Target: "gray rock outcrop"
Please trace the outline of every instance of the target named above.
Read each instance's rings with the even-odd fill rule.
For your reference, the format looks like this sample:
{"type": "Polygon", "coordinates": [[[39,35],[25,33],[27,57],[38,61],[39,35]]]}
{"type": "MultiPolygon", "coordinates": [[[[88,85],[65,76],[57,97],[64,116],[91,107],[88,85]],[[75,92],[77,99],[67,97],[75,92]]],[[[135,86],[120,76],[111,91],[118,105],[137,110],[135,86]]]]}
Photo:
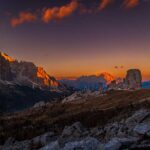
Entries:
{"type": "Polygon", "coordinates": [[[141,109],[141,110],[135,112],[129,116],[125,119],[111,123],[109,123],[104,126],[92,128],[86,128],[79,122],[75,123],[70,126],[66,126],[60,135],[56,135],[55,133],[51,132],[46,133],[40,136],[38,136],[30,140],[20,141],[16,141],[12,138],[8,139],[3,146],[0,146],[0,150],[16,150],[20,149],[25,150],[37,149],[42,150],[112,150],[141,149],[139,148],[148,149],[150,148],[150,111],[145,109],[141,109]]]}
{"type": "Polygon", "coordinates": [[[21,61],[20,62],[14,59],[13,59],[6,54],[1,52],[0,53],[0,80],[7,81],[11,81],[14,83],[20,84],[22,85],[29,86],[33,88],[38,87],[38,88],[53,89],[57,89],[58,87],[62,89],[64,89],[66,88],[53,77],[47,74],[45,70],[41,67],[37,67],[34,63],[31,62],[21,61]]]}
{"type": "Polygon", "coordinates": [[[128,89],[140,89],[142,84],[142,78],[141,71],[138,69],[131,69],[127,71],[127,74],[125,79],[125,83],[128,89]]]}
{"type": "Polygon", "coordinates": [[[118,81],[119,80],[114,80],[108,85],[108,89],[111,90],[111,89],[118,90],[137,90],[142,88],[142,75],[140,70],[138,69],[130,69],[129,71],[128,69],[125,79],[120,80],[118,81]]]}

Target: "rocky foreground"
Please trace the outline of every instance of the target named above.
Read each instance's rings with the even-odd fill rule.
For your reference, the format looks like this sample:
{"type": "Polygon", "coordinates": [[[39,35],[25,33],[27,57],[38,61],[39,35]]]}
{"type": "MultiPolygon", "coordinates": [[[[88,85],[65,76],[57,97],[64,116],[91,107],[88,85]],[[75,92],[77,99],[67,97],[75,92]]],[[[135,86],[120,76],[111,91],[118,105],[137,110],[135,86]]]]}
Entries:
{"type": "Polygon", "coordinates": [[[73,104],[69,103],[63,104],[57,104],[41,107],[43,108],[34,108],[30,110],[18,113],[11,115],[5,116],[5,119],[2,117],[0,121],[0,141],[1,143],[0,150],[68,150],[136,150],[150,150],[150,90],[145,91],[131,91],[133,92],[125,91],[121,91],[106,93],[106,95],[95,99],[90,97],[91,100],[78,104],[73,104]]]}
{"type": "Polygon", "coordinates": [[[29,150],[38,148],[41,150],[113,150],[128,149],[133,150],[150,149],[150,110],[144,109],[142,109],[135,112],[129,117],[125,119],[121,119],[120,121],[116,121],[112,123],[109,123],[104,126],[91,128],[87,128],[83,126],[80,122],[76,122],[70,126],[65,127],[60,135],[58,135],[53,132],[48,132],[42,135],[41,135],[29,140],[20,141],[20,142],[12,138],[10,138],[6,141],[4,145],[0,147],[1,150],[29,150]]]}

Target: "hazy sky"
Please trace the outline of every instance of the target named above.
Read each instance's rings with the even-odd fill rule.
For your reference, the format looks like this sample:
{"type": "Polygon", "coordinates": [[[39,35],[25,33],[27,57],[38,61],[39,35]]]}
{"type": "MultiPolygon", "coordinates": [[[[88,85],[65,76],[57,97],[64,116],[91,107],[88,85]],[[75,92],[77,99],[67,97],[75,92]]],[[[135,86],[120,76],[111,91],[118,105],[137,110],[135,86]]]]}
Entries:
{"type": "Polygon", "coordinates": [[[109,72],[118,76],[123,76],[127,69],[132,68],[138,68],[142,70],[144,79],[150,79],[150,0],[0,0],[0,50],[6,52],[11,56],[21,60],[31,61],[40,66],[43,66],[50,75],[58,76],[76,76],[88,74],[93,74],[103,72],[109,72]]]}

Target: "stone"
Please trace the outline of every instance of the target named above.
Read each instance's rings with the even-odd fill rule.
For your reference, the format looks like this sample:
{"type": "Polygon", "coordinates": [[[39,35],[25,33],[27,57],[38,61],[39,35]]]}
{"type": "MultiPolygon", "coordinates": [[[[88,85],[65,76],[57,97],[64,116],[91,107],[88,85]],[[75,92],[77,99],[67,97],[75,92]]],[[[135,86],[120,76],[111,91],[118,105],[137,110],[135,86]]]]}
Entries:
{"type": "Polygon", "coordinates": [[[142,135],[146,135],[146,132],[147,134],[150,130],[150,122],[146,123],[141,123],[135,126],[134,131],[136,133],[142,135]]]}
{"type": "Polygon", "coordinates": [[[9,146],[14,144],[15,143],[15,139],[11,137],[7,139],[4,145],[5,146],[9,146]]]}
{"type": "Polygon", "coordinates": [[[107,143],[104,145],[104,150],[119,150],[120,149],[122,145],[121,142],[120,142],[116,139],[114,139],[116,138],[112,139],[107,143]]]}
{"type": "Polygon", "coordinates": [[[150,137],[150,131],[148,131],[146,135],[149,137],[150,137]]]}
{"type": "Polygon", "coordinates": [[[63,131],[61,136],[64,137],[70,137],[68,136],[77,137],[81,137],[79,136],[83,133],[84,129],[81,123],[79,122],[77,122],[75,123],[70,126],[66,126],[63,131]]]}
{"type": "Polygon", "coordinates": [[[141,144],[139,145],[135,145],[130,148],[130,150],[149,150],[150,148],[150,144],[141,144]]]}
{"type": "Polygon", "coordinates": [[[92,128],[90,132],[90,135],[93,136],[99,136],[103,134],[104,134],[104,130],[100,128],[96,127],[94,128],[92,128]]]}
{"type": "Polygon", "coordinates": [[[49,132],[47,133],[46,133],[42,135],[36,137],[32,139],[32,142],[35,146],[36,144],[45,145],[55,140],[56,138],[55,139],[55,134],[53,132],[49,132]]]}
{"type": "Polygon", "coordinates": [[[31,150],[31,141],[25,140],[27,141],[22,141],[20,142],[16,141],[15,143],[11,143],[11,145],[10,145],[6,144],[8,145],[5,144],[2,148],[2,150],[31,150]]]}
{"type": "Polygon", "coordinates": [[[79,150],[77,149],[81,150],[79,149],[84,150],[100,150],[102,146],[102,145],[98,140],[94,138],[89,137],[87,138],[86,138],[80,141],[77,141],[66,143],[64,148],[62,149],[65,150],[79,150]]]}
{"type": "Polygon", "coordinates": [[[139,123],[143,121],[145,120],[143,119],[146,119],[149,115],[150,117],[150,112],[149,111],[145,109],[140,109],[142,110],[137,111],[130,117],[125,121],[126,126],[130,129],[134,128],[134,126],[135,126],[139,123]]]}
{"type": "Polygon", "coordinates": [[[135,137],[126,137],[122,138],[114,138],[121,143],[122,147],[127,148],[128,147],[134,143],[136,143],[139,139],[135,137]]]}
{"type": "Polygon", "coordinates": [[[50,143],[47,145],[39,149],[40,150],[60,150],[60,147],[58,141],[53,141],[55,142],[50,143]]]}
{"type": "Polygon", "coordinates": [[[42,101],[38,102],[39,103],[34,104],[33,108],[36,108],[45,106],[47,104],[43,101],[42,101]]]}

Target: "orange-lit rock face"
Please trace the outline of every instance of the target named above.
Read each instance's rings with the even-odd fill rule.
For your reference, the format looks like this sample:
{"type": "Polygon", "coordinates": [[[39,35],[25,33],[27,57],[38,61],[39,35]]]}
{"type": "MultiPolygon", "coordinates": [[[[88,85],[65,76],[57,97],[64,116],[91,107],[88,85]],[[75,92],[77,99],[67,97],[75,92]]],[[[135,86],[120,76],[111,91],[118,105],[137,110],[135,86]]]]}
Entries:
{"type": "Polygon", "coordinates": [[[28,85],[34,87],[46,88],[47,89],[56,88],[60,85],[55,78],[48,75],[45,70],[41,67],[37,67],[34,63],[30,62],[21,61],[19,62],[16,60],[10,57],[6,54],[2,52],[0,52],[0,79],[5,80],[11,80],[11,79],[18,83],[20,83],[24,85],[28,85]]]}
{"type": "Polygon", "coordinates": [[[9,62],[3,57],[2,53],[0,53],[0,80],[7,80],[8,81],[9,79],[9,82],[12,78],[11,70],[9,62]]]}
{"type": "Polygon", "coordinates": [[[1,56],[5,58],[5,60],[9,61],[10,62],[14,62],[16,60],[12,58],[6,54],[2,52],[1,51],[1,56]]]}
{"type": "Polygon", "coordinates": [[[58,82],[50,80],[51,81],[50,84],[52,87],[57,87],[58,86],[58,82]]]}
{"type": "Polygon", "coordinates": [[[47,73],[45,72],[43,68],[39,67],[37,67],[37,77],[43,79],[44,84],[47,86],[49,86],[49,77],[47,73]]]}
{"type": "Polygon", "coordinates": [[[54,79],[52,80],[51,78],[45,71],[42,67],[37,67],[37,78],[40,78],[44,85],[47,86],[57,87],[58,85],[57,81],[54,79]]]}
{"type": "Polygon", "coordinates": [[[101,76],[105,79],[108,84],[112,82],[114,79],[115,81],[115,77],[112,75],[106,72],[101,73],[99,76],[101,76]]]}

